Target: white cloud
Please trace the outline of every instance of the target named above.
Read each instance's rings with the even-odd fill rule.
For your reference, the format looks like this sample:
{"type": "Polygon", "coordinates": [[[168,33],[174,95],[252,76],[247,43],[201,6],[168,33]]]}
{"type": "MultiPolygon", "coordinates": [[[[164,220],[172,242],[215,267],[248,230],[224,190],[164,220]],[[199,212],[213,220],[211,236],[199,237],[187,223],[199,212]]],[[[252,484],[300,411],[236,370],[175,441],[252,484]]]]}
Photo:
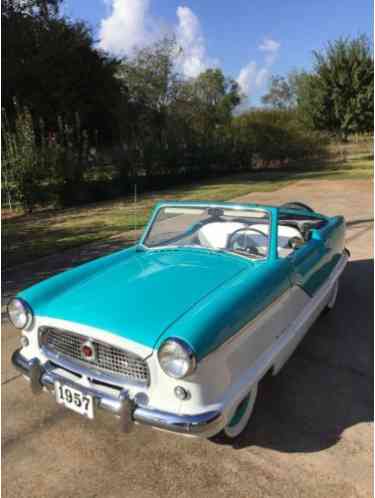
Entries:
{"type": "MultiPolygon", "coordinates": [[[[186,77],[195,77],[209,67],[219,66],[218,60],[210,58],[207,53],[206,43],[199,19],[193,11],[187,6],[179,6],[176,11],[177,21],[176,25],[167,27],[163,21],[152,16],[150,9],[150,0],[103,0],[108,8],[108,16],[101,21],[99,33],[99,47],[107,51],[121,56],[126,55],[132,55],[134,49],[146,46],[156,41],[166,34],[175,34],[177,43],[181,48],[176,58],[176,66],[186,77]]],[[[277,57],[281,44],[271,38],[265,38],[258,46],[259,51],[264,54],[264,62],[259,65],[255,61],[251,61],[242,67],[237,78],[241,90],[245,95],[250,96],[264,87],[269,78],[271,73],[270,69],[277,57]]]]}
{"type": "Polygon", "coordinates": [[[280,43],[270,38],[265,38],[258,48],[261,50],[271,52],[277,52],[280,47],[280,43]]]}
{"type": "Polygon", "coordinates": [[[109,9],[109,15],[101,21],[99,33],[99,47],[117,55],[131,55],[134,49],[149,45],[169,32],[175,34],[177,42],[181,49],[176,61],[178,67],[186,77],[195,77],[206,68],[218,64],[215,60],[210,59],[207,55],[206,44],[199,19],[189,7],[179,6],[176,11],[177,19],[176,26],[167,28],[163,23],[152,16],[150,12],[150,0],[104,0],[109,9]]]}
{"type": "Polygon", "coordinates": [[[277,56],[280,47],[280,43],[270,38],[265,38],[262,43],[258,46],[259,50],[265,52],[265,61],[267,65],[272,65],[275,60],[277,56]]]}
{"type": "MultiPolygon", "coordinates": [[[[135,47],[142,47],[156,40],[160,35],[160,27],[157,21],[151,15],[149,11],[149,0],[111,0],[111,6],[110,15],[101,21],[99,33],[99,44],[100,48],[118,55],[130,55],[135,47]]],[[[108,6],[108,0],[106,0],[108,6]]]]}
{"type": "Polygon", "coordinates": [[[258,71],[256,76],[255,83],[256,87],[259,88],[263,87],[267,81],[270,75],[270,71],[268,68],[264,67],[258,71]]]}
{"type": "Polygon", "coordinates": [[[177,62],[183,74],[189,77],[195,77],[210,66],[216,65],[216,61],[209,59],[206,52],[206,45],[198,17],[193,12],[189,7],[183,6],[178,6],[177,11],[178,24],[175,31],[177,44],[181,47],[181,52],[178,58],[177,62]]]}
{"type": "MultiPolygon", "coordinates": [[[[258,49],[265,54],[263,65],[259,67],[254,60],[246,64],[240,71],[237,80],[243,94],[244,94],[249,98],[255,92],[264,87],[271,74],[271,67],[275,61],[280,47],[280,43],[270,38],[265,38],[262,43],[258,47],[258,49]]],[[[249,102],[244,102],[245,107],[249,102]]]]}
{"type": "Polygon", "coordinates": [[[257,64],[253,61],[243,67],[240,71],[237,81],[239,85],[241,90],[244,94],[249,95],[254,88],[257,72],[257,64]]]}

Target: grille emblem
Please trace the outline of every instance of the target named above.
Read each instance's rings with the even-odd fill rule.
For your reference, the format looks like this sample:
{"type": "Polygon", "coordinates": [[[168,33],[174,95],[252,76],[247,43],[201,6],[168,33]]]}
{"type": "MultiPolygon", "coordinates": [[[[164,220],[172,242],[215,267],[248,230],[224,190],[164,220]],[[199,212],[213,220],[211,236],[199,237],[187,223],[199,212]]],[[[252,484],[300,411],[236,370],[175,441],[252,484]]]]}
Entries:
{"type": "Polygon", "coordinates": [[[95,348],[92,342],[90,341],[85,341],[87,342],[82,343],[80,347],[81,355],[83,359],[90,361],[95,361],[96,359],[96,353],[95,348]]]}

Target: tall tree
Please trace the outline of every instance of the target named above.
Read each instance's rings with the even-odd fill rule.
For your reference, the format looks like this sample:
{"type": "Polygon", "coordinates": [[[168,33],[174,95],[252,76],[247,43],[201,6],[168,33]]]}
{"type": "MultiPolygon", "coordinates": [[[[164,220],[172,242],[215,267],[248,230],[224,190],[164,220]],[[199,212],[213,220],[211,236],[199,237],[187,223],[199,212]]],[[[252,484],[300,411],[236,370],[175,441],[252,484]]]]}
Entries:
{"type": "Polygon", "coordinates": [[[22,107],[26,106],[34,117],[42,117],[48,128],[56,128],[58,115],[65,121],[72,121],[78,111],[84,129],[99,130],[99,136],[109,139],[116,136],[116,116],[120,97],[120,82],[115,78],[118,62],[95,49],[91,32],[85,24],[80,22],[72,22],[56,15],[52,15],[59,2],[52,0],[44,1],[36,0],[32,2],[10,2],[2,13],[2,58],[3,80],[2,91],[3,105],[6,109],[10,118],[15,115],[14,98],[22,107]],[[31,3],[36,7],[29,10],[31,3]],[[27,3],[28,9],[24,8],[27,3]]]}
{"type": "Polygon", "coordinates": [[[297,97],[297,102],[300,113],[313,128],[320,130],[327,130],[340,135],[345,140],[350,133],[356,133],[367,132],[373,129],[373,104],[374,75],[373,58],[368,39],[364,35],[354,39],[340,39],[329,44],[325,52],[314,52],[315,63],[313,72],[309,74],[302,72],[294,78],[297,97]]]}
{"type": "Polygon", "coordinates": [[[217,127],[225,125],[229,123],[232,117],[232,113],[236,106],[240,103],[241,97],[238,83],[230,78],[226,78],[220,69],[208,69],[202,73],[196,78],[187,83],[187,93],[190,94],[189,102],[192,114],[194,112],[194,125],[200,132],[206,142],[211,137],[217,127]]]}

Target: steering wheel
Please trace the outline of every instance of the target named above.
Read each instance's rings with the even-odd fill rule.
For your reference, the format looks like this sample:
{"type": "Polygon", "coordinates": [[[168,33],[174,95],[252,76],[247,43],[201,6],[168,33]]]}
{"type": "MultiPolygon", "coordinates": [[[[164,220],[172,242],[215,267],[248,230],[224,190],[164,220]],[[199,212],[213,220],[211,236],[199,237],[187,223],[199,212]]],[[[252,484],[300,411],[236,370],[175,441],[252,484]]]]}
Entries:
{"type": "MultiPolygon", "coordinates": [[[[245,236],[247,232],[251,231],[261,235],[267,239],[269,235],[258,229],[250,227],[244,227],[246,228],[241,228],[234,231],[230,236],[228,240],[227,247],[230,250],[239,250],[239,248],[235,248],[234,245],[238,240],[242,232],[245,236]]],[[[252,242],[252,244],[248,244],[248,239],[246,238],[246,244],[242,244],[245,246],[240,248],[240,251],[252,254],[265,256],[260,253],[256,244],[254,240],[249,235],[249,238],[252,242]]]]}

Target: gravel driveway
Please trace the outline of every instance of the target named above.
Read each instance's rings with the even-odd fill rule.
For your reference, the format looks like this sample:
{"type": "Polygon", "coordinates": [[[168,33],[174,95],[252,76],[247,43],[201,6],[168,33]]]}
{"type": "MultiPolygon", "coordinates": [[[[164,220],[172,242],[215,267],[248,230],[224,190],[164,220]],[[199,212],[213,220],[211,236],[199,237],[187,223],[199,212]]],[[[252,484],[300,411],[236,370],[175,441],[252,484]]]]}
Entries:
{"type": "MultiPolygon", "coordinates": [[[[138,426],[129,436],[117,432],[114,422],[103,418],[90,422],[62,409],[46,393],[34,399],[27,384],[10,365],[10,354],[18,345],[18,333],[4,320],[2,333],[3,427],[3,496],[36,498],[147,497],[288,497],[372,497],[373,385],[373,309],[372,198],[371,181],[329,181],[301,182],[272,193],[251,194],[240,199],[278,204],[285,201],[300,200],[325,213],[344,214],[348,222],[347,241],[352,257],[343,275],[336,307],[332,313],[319,319],[281,373],[264,384],[252,421],[235,446],[220,446],[210,441],[186,438],[138,426]]],[[[8,271],[8,293],[14,291],[83,260],[119,247],[121,238],[114,241],[63,253],[25,266],[20,271],[8,271]]]]}

